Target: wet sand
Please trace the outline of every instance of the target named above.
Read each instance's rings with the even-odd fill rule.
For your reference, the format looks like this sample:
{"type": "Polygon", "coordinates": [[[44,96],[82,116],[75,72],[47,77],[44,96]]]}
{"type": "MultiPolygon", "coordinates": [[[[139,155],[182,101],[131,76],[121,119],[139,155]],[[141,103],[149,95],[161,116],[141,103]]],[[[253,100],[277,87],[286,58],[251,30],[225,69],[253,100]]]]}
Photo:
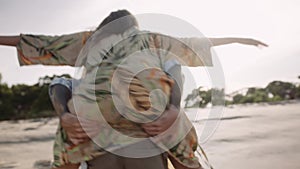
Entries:
{"type": "Polygon", "coordinates": [[[207,153],[211,162],[215,169],[300,169],[300,102],[276,105],[237,106],[233,108],[227,108],[224,113],[224,117],[216,131],[210,139],[203,146],[207,153]]]}
{"type": "MultiPolygon", "coordinates": [[[[225,108],[223,116],[220,121],[218,128],[208,140],[202,144],[211,162],[215,169],[300,169],[300,101],[295,102],[283,103],[275,105],[260,104],[256,105],[244,105],[225,108]]],[[[34,162],[42,160],[50,160],[52,156],[52,147],[54,135],[58,123],[58,119],[41,119],[16,121],[6,121],[0,122],[0,169],[30,169],[34,168],[34,162]]],[[[203,125],[206,121],[212,121],[217,119],[207,119],[205,110],[196,110],[200,112],[200,116],[196,121],[195,125],[199,133],[200,138],[203,125]]],[[[193,110],[187,110],[192,112],[193,110]]]]}

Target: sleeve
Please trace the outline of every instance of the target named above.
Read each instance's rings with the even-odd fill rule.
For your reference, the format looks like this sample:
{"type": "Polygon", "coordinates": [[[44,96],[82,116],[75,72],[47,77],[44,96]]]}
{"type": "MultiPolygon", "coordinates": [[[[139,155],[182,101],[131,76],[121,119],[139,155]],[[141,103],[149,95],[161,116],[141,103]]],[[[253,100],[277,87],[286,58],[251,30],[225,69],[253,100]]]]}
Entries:
{"type": "MultiPolygon", "coordinates": [[[[179,40],[186,45],[183,50],[191,50],[194,52],[188,55],[188,56],[190,59],[195,61],[196,62],[191,64],[194,66],[213,66],[212,60],[212,56],[211,49],[212,45],[208,38],[202,37],[204,38],[180,38],[179,40]]],[[[189,53],[188,51],[187,53],[189,53]]]]}
{"type": "Polygon", "coordinates": [[[155,40],[155,47],[163,50],[163,55],[166,63],[169,60],[177,60],[181,65],[186,66],[194,67],[201,66],[211,66],[213,65],[212,61],[212,57],[211,50],[212,45],[208,39],[206,38],[174,38],[170,36],[162,35],[156,35],[155,40]]]}
{"type": "Polygon", "coordinates": [[[67,65],[74,66],[79,53],[87,40],[91,36],[92,32],[81,32],[77,33],[59,36],[32,35],[28,34],[20,34],[21,39],[17,47],[18,58],[20,66],[27,65],[34,65],[38,64],[47,65],[67,65]]]}

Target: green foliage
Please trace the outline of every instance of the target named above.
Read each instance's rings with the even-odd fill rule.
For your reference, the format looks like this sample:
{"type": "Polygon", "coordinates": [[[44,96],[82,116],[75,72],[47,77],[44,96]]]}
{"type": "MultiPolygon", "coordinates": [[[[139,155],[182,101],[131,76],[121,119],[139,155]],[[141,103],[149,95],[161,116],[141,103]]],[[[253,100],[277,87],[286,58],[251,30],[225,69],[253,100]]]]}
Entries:
{"type": "Polygon", "coordinates": [[[273,81],[267,85],[266,90],[275,96],[278,96],[284,99],[295,99],[296,95],[296,86],[294,84],[287,82],[277,81],[273,81]]]}
{"type": "Polygon", "coordinates": [[[238,94],[234,96],[233,97],[233,104],[237,104],[242,103],[242,100],[244,96],[242,94],[238,94]]]}
{"type": "MultiPolygon", "coordinates": [[[[22,84],[14,85],[10,87],[6,84],[0,83],[0,120],[8,120],[25,119],[29,118],[48,117],[55,115],[48,93],[48,89],[49,85],[53,79],[58,76],[46,76],[39,79],[39,83],[32,85],[28,85],[22,84]]],[[[57,77],[71,77],[65,74],[57,77]]]]}
{"type": "Polygon", "coordinates": [[[268,93],[265,89],[261,88],[249,88],[247,91],[246,95],[244,96],[243,97],[240,101],[240,103],[252,103],[267,102],[269,98],[268,97],[268,93]]]}
{"type": "Polygon", "coordinates": [[[211,95],[211,99],[212,105],[224,105],[225,103],[225,93],[224,89],[212,88],[214,89],[210,89],[211,93],[212,93],[211,95]]]}
{"type": "Polygon", "coordinates": [[[14,108],[11,102],[12,97],[12,93],[11,89],[6,85],[8,84],[0,84],[0,118],[3,119],[8,119],[14,115],[14,108]]]}
{"type": "Polygon", "coordinates": [[[54,112],[51,101],[48,95],[48,85],[44,85],[40,87],[40,91],[39,94],[35,100],[34,101],[33,100],[32,107],[29,113],[30,113],[31,117],[35,118],[36,117],[42,117],[53,116],[53,110],[54,112]]]}
{"type": "Polygon", "coordinates": [[[296,88],[296,98],[299,99],[300,99],[300,86],[299,84],[296,88]]]}
{"type": "Polygon", "coordinates": [[[284,99],[277,95],[270,99],[270,102],[274,102],[281,101],[284,99]]]}
{"type": "Polygon", "coordinates": [[[204,107],[210,102],[211,102],[212,93],[211,90],[206,91],[201,89],[200,87],[198,91],[199,102],[195,105],[194,106],[198,105],[200,107],[204,107]]]}
{"type": "MultiPolygon", "coordinates": [[[[266,88],[248,88],[246,92],[242,93],[238,92],[232,96],[231,95],[232,100],[225,100],[226,105],[231,104],[257,103],[264,102],[275,102],[285,100],[296,99],[300,99],[300,84],[296,85],[292,83],[279,81],[274,81],[269,83],[266,88]]],[[[192,93],[187,96],[185,100],[186,102],[186,107],[204,107],[213,100],[216,102],[211,104],[215,105],[219,104],[223,105],[224,101],[219,99],[223,98],[224,91],[222,90],[211,89],[206,91],[199,87],[198,89],[194,89],[192,93]],[[217,96],[217,98],[211,99],[212,96],[217,96]],[[214,92],[212,95],[212,91],[214,92]]]]}
{"type": "Polygon", "coordinates": [[[270,83],[269,83],[266,88],[248,88],[248,89],[245,95],[239,94],[234,95],[233,98],[233,104],[250,103],[271,102],[275,102],[284,100],[288,100],[298,98],[300,98],[300,89],[299,92],[299,97],[298,94],[298,88],[295,84],[287,82],[278,81],[274,81],[270,83]]]}
{"type": "Polygon", "coordinates": [[[214,105],[223,105],[225,104],[224,97],[224,89],[219,89],[215,88],[207,90],[206,90],[201,87],[197,88],[199,89],[194,89],[191,94],[188,95],[185,100],[185,107],[205,107],[210,103],[212,103],[214,105]]]}

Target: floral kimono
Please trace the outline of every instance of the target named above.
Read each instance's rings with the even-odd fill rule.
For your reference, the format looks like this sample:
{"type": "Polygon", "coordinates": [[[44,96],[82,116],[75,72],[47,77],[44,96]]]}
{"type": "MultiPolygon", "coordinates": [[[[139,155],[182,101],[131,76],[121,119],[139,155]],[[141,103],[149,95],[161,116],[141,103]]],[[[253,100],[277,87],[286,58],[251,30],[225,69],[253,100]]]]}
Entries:
{"type": "Polygon", "coordinates": [[[180,163],[189,168],[201,167],[194,153],[198,147],[196,131],[182,110],[173,126],[158,137],[151,137],[141,128],[141,123],[150,122],[159,117],[164,110],[169,106],[169,99],[174,80],[166,74],[167,64],[176,62],[186,66],[211,66],[212,62],[210,50],[210,44],[206,39],[192,38],[175,38],[160,34],[142,31],[135,28],[131,28],[124,33],[101,38],[101,32],[85,32],[68,35],[52,37],[47,36],[21,35],[21,41],[17,48],[20,65],[30,65],[34,64],[84,66],[87,72],[79,86],[73,89],[73,95],[68,105],[71,113],[77,112],[78,116],[98,121],[100,125],[106,123],[111,127],[105,128],[94,138],[90,141],[77,145],[70,143],[63,129],[59,126],[56,136],[54,148],[54,168],[70,163],[77,163],[90,160],[107,152],[116,150],[138,142],[142,139],[148,138],[180,163]]]}

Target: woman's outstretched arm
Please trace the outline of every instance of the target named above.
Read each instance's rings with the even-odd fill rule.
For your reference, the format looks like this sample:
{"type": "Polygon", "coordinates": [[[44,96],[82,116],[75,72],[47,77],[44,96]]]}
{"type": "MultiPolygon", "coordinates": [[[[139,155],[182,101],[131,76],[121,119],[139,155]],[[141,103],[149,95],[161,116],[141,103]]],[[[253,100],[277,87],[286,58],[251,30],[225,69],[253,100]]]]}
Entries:
{"type": "Polygon", "coordinates": [[[20,41],[20,36],[0,36],[0,45],[11,46],[15,47],[20,41]]]}
{"type": "Polygon", "coordinates": [[[229,44],[234,43],[238,43],[246,45],[260,46],[268,47],[268,45],[260,41],[254,39],[248,38],[208,38],[212,44],[212,46],[217,46],[229,44]]]}
{"type": "Polygon", "coordinates": [[[42,35],[22,34],[14,36],[0,36],[0,45],[10,46],[17,47],[18,59],[20,65],[34,65],[38,64],[47,65],[67,65],[74,66],[77,59],[78,55],[85,43],[92,33],[93,32],[77,32],[79,33],[68,34],[57,36],[42,35]]]}

